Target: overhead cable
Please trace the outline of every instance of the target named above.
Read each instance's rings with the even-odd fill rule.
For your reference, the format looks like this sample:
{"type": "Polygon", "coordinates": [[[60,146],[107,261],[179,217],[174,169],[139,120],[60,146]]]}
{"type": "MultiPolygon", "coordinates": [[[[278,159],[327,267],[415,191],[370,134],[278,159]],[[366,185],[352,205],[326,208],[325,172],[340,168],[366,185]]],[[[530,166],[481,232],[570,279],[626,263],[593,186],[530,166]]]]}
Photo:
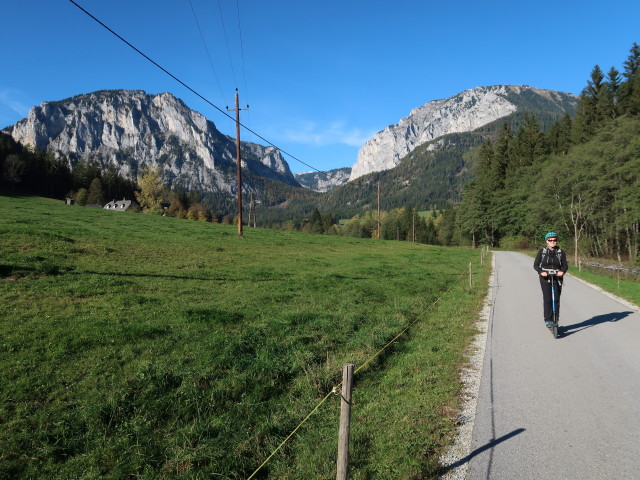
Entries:
{"type": "MultiPolygon", "coordinates": [[[[68,0],[88,16],[139,54],[154,65],[172,78],[202,100],[236,123],[236,119],[217,106],[201,94],[188,85],[148,56],[93,15],[73,0],[68,0]]],[[[328,174],[305,162],[276,145],[245,125],[238,121],[238,124],[254,135],[268,144],[294,160],[329,178],[328,174]]]]}
{"type": "Polygon", "coordinates": [[[235,71],[233,67],[232,57],[231,54],[227,34],[221,5],[220,0],[218,0],[218,3],[221,21],[227,49],[229,60],[231,70],[234,81],[235,86],[237,89],[237,81],[235,75],[235,71]]]}
{"type": "Polygon", "coordinates": [[[237,13],[238,21],[238,26],[240,41],[241,54],[243,73],[245,89],[246,94],[248,99],[248,91],[246,79],[246,73],[245,64],[244,51],[242,31],[240,17],[239,0],[236,0],[237,13]]]}
{"type": "Polygon", "coordinates": [[[220,82],[215,70],[210,53],[209,51],[202,31],[194,8],[191,0],[188,0],[191,8],[192,13],[202,40],[211,68],[217,83],[220,89],[221,97],[222,100],[225,101],[225,96],[220,82]]]}
{"type": "MultiPolygon", "coordinates": [[[[240,0],[236,0],[236,7],[238,23],[238,28],[240,44],[243,77],[245,90],[245,94],[248,104],[250,104],[247,83],[247,79],[245,63],[244,51],[242,31],[240,16],[239,1],[240,0]]],[[[250,115],[250,110],[247,111],[248,119],[248,123],[251,124],[250,115]]]]}

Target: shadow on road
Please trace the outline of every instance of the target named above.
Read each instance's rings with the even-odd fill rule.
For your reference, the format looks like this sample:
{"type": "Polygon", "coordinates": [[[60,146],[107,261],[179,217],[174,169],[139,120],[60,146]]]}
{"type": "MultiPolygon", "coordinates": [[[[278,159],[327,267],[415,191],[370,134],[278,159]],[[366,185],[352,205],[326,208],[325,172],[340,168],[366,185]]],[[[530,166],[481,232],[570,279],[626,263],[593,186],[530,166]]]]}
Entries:
{"type": "Polygon", "coordinates": [[[450,465],[444,466],[438,471],[438,476],[444,475],[446,473],[458,467],[467,463],[474,457],[487,450],[491,449],[497,445],[525,431],[525,428],[519,428],[503,436],[496,439],[492,440],[485,445],[475,450],[465,457],[457,461],[450,465]]]}
{"type": "Polygon", "coordinates": [[[559,334],[565,337],[577,333],[582,330],[605,323],[619,321],[634,313],[631,311],[627,311],[623,312],[617,312],[596,316],[577,324],[562,326],[559,327],[559,334]]]}

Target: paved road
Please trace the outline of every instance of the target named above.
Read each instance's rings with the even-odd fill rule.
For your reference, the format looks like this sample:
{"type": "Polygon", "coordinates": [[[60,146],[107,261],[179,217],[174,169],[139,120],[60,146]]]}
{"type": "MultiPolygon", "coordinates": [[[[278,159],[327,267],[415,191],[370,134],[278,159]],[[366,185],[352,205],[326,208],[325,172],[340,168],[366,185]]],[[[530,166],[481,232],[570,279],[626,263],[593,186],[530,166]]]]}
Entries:
{"type": "Polygon", "coordinates": [[[640,479],[640,314],[572,277],[565,279],[561,302],[560,328],[561,338],[554,340],[542,321],[542,296],[531,257],[511,252],[496,252],[493,308],[489,322],[487,343],[467,476],[468,480],[485,479],[640,479]]]}

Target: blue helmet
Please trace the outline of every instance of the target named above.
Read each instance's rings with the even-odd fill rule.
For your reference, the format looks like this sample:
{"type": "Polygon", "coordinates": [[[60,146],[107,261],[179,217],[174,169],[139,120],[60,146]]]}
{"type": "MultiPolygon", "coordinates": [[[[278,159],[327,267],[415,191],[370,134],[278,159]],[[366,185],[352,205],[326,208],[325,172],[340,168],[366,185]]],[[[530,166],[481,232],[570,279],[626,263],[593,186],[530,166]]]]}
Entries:
{"type": "Polygon", "coordinates": [[[545,235],[545,241],[550,238],[558,238],[558,234],[554,232],[550,232],[545,235]]]}

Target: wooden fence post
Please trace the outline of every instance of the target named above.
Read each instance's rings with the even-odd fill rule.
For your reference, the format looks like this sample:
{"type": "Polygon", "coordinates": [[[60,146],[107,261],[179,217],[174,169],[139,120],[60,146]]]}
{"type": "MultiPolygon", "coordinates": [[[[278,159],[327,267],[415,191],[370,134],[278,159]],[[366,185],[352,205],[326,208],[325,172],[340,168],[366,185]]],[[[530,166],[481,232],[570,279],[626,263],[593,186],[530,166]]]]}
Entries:
{"type": "Polygon", "coordinates": [[[350,416],[352,393],[352,388],[354,364],[346,364],[343,368],[343,382],[342,384],[340,420],[338,446],[337,471],[336,480],[347,480],[349,449],[350,416]]]}
{"type": "Polygon", "coordinates": [[[469,288],[472,289],[473,287],[472,267],[472,263],[469,263],[469,288]]]}

